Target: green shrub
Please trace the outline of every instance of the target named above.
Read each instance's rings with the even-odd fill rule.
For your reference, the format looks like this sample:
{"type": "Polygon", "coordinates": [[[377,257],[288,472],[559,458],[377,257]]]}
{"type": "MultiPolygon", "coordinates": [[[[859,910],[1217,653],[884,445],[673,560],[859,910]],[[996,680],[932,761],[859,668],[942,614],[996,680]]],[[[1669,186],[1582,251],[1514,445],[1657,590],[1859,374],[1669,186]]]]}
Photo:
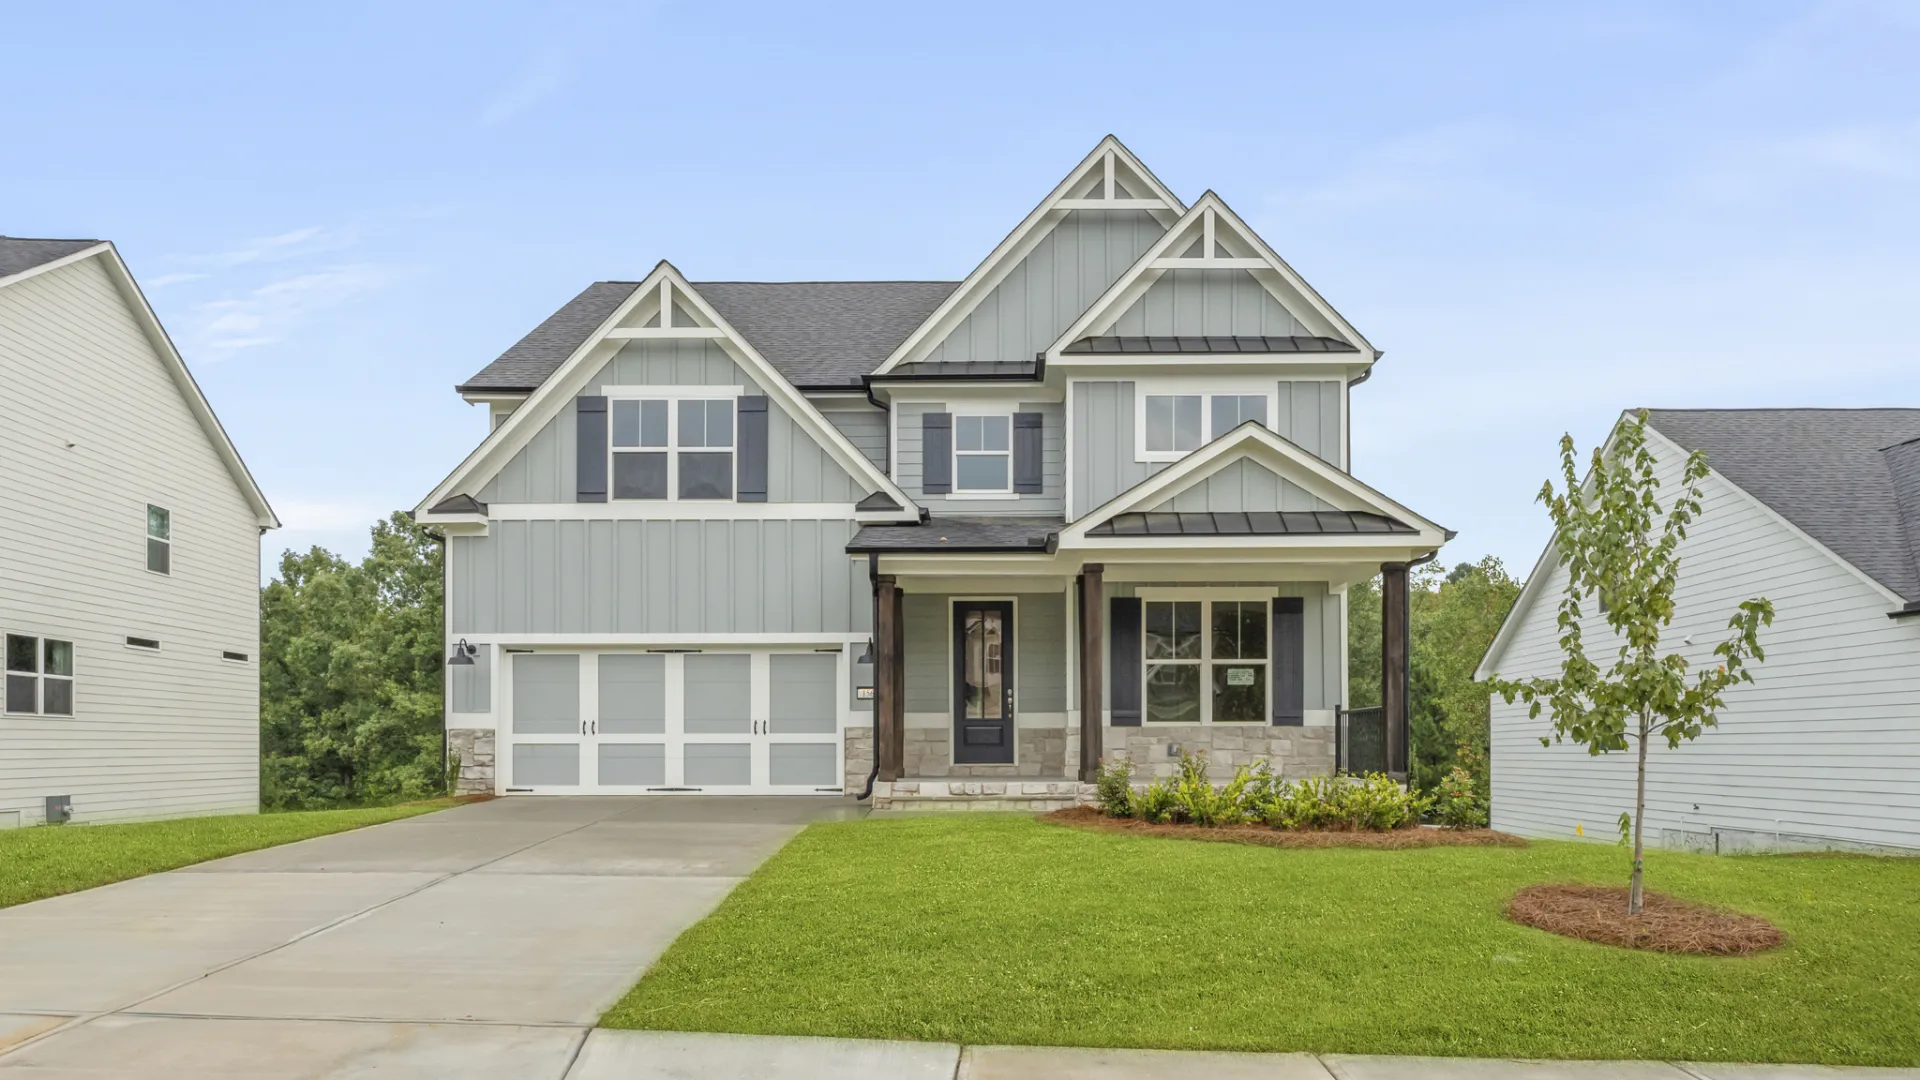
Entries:
{"type": "Polygon", "coordinates": [[[1173,782],[1164,777],[1151,782],[1139,796],[1136,804],[1138,817],[1151,823],[1162,824],[1176,820],[1178,805],[1173,782]]]}
{"type": "Polygon", "coordinates": [[[1433,798],[1432,812],[1438,824],[1451,829],[1484,828],[1488,823],[1488,810],[1479,793],[1476,778],[1465,768],[1456,765],[1440,782],[1433,798]]]}
{"type": "Polygon", "coordinates": [[[1096,789],[1098,804],[1102,813],[1109,817],[1128,818],[1138,816],[1138,801],[1132,787],[1133,766],[1129,760],[1110,761],[1102,759],[1096,777],[1096,789]]]}
{"type": "Polygon", "coordinates": [[[1216,789],[1207,773],[1207,760],[1204,752],[1181,753],[1179,771],[1172,786],[1177,818],[1200,826],[1219,826],[1239,824],[1248,819],[1248,792],[1255,782],[1255,775],[1246,767],[1241,767],[1227,784],[1216,789]]]}
{"type": "Polygon", "coordinates": [[[1361,781],[1342,785],[1340,808],[1347,828],[1371,831],[1386,831],[1416,825],[1430,804],[1430,798],[1402,786],[1384,774],[1370,774],[1361,781]]]}

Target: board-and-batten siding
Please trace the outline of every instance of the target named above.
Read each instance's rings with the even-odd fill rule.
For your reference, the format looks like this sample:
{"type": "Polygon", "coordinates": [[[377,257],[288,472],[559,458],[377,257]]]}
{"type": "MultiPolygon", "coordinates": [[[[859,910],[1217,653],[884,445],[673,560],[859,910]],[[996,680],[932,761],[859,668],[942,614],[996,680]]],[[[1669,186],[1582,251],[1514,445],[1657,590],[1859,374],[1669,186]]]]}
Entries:
{"type": "Polygon", "coordinates": [[[821,405],[822,414],[858,450],[871,462],[883,471],[888,470],[888,414],[883,410],[865,404],[852,406],[836,402],[831,405],[821,405]]]}
{"type": "Polygon", "coordinates": [[[5,510],[0,517],[0,630],[73,641],[75,656],[75,716],[68,718],[0,714],[0,826],[39,822],[47,795],[72,795],[76,821],[107,821],[257,810],[259,786],[258,607],[260,533],[253,510],[106,271],[91,258],[0,288],[0,460],[7,462],[5,510]],[[145,570],[146,507],[151,502],[172,512],[172,574],[164,577],[145,570]],[[129,649],[128,635],[161,640],[158,654],[129,649]],[[228,649],[249,655],[245,664],[221,659],[228,649]]]}
{"type": "MultiPolygon", "coordinates": [[[[1069,515],[1076,520],[1166,467],[1165,463],[1137,462],[1134,426],[1136,383],[1129,381],[1072,381],[1068,387],[1074,429],[1072,433],[1073,503],[1069,515]]],[[[1341,420],[1342,384],[1336,380],[1281,380],[1277,385],[1274,431],[1339,468],[1345,456],[1341,420]]]]}
{"type": "Polygon", "coordinates": [[[1167,272],[1103,333],[1125,336],[1160,335],[1199,335],[1304,336],[1312,333],[1246,270],[1176,270],[1167,272]]]}
{"type": "Polygon", "coordinates": [[[1092,305],[1166,230],[1146,211],[1075,210],[1067,214],[924,359],[933,362],[1031,361],[1092,305]]]}
{"type": "Polygon", "coordinates": [[[552,634],[866,633],[870,623],[871,587],[844,552],[856,525],[846,520],[749,519],[733,521],[600,520],[492,521],[487,536],[454,536],[449,544],[452,630],[456,636],[552,634]]]}
{"type": "MultiPolygon", "coordinates": [[[[1016,724],[1019,716],[1064,716],[1066,709],[1066,596],[1060,593],[990,595],[991,590],[966,594],[971,598],[1012,599],[1015,605],[1014,630],[1015,643],[1014,664],[1016,724]]],[[[903,634],[905,641],[904,695],[906,712],[929,718],[936,714],[950,724],[954,706],[952,621],[953,596],[907,592],[903,599],[903,634]]]]}
{"type": "MultiPolygon", "coordinates": [[[[968,404],[962,400],[942,403],[906,403],[896,404],[898,469],[895,474],[896,483],[921,505],[933,513],[960,514],[1010,513],[1059,515],[1064,505],[1064,406],[1060,403],[1023,403],[1015,406],[1016,411],[1042,414],[1042,493],[1000,497],[981,497],[962,493],[960,497],[923,493],[923,416],[930,412],[970,413],[968,404]]],[[[1004,414],[1006,405],[993,403],[980,406],[979,413],[1004,414]]]]}
{"type": "Polygon", "coordinates": [[[1151,509],[1162,512],[1314,511],[1338,509],[1258,463],[1242,459],[1232,463],[1178,493],[1172,498],[1151,509]]]}
{"type": "MultiPolygon", "coordinates": [[[[1704,483],[1705,509],[1683,546],[1676,619],[1663,636],[1668,648],[1682,647],[1694,665],[1708,663],[1738,602],[1763,595],[1775,605],[1776,621],[1760,635],[1768,659],[1752,669],[1756,682],[1728,690],[1719,725],[1675,749],[1656,739],[1649,754],[1646,833],[1650,843],[1712,848],[1712,830],[1722,830],[1722,850],[1772,846],[1776,833],[1787,847],[1810,842],[1799,837],[1920,849],[1920,624],[1885,617],[1895,604],[1714,475],[1704,483]]],[[[1491,718],[1492,827],[1524,835],[1571,839],[1578,824],[1589,838],[1610,842],[1620,813],[1632,810],[1635,762],[1631,751],[1593,757],[1575,744],[1539,745],[1551,729],[1548,715],[1529,720],[1524,703],[1508,705],[1494,697],[1491,718]]],[[[1557,674],[1560,660],[1555,621],[1566,573],[1556,567],[1525,613],[1497,668],[1507,678],[1557,674]]],[[[1589,656],[1611,657],[1615,639],[1597,615],[1585,626],[1589,656]]],[[[1676,470],[1663,460],[1660,472],[1670,491],[1677,482],[1676,470]]]]}
{"type": "MultiPolygon", "coordinates": [[[[766,392],[712,340],[661,340],[629,342],[590,379],[580,394],[600,394],[607,386],[741,386],[749,396],[766,392]]],[[[868,494],[774,399],[768,409],[768,502],[856,502],[868,494]]],[[[577,452],[574,409],[568,403],[476,495],[483,503],[549,504],[575,501],[577,452]]]]}

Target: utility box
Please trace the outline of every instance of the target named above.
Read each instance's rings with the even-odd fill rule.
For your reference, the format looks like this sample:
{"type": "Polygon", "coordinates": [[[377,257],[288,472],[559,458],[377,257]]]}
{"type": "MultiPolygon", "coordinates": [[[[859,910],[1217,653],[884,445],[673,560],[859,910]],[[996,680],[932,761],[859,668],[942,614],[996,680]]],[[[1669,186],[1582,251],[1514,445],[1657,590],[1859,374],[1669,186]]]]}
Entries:
{"type": "Polygon", "coordinates": [[[63,824],[69,822],[72,816],[72,800],[70,795],[50,795],[45,798],[45,824],[63,824]]]}

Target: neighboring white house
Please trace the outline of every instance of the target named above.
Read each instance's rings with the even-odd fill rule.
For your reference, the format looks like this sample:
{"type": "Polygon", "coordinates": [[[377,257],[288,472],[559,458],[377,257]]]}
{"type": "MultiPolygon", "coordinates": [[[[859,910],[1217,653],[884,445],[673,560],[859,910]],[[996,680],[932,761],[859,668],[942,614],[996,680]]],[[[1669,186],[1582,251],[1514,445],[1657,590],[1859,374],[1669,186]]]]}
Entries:
{"type": "Polygon", "coordinates": [[[255,810],[258,804],[259,688],[259,537],[279,523],[114,248],[104,241],[0,238],[0,624],[0,827],[40,823],[51,799],[70,799],[73,821],[102,821],[255,810]]]}
{"type": "MultiPolygon", "coordinates": [[[[1664,640],[1696,665],[1708,663],[1738,602],[1763,595],[1775,605],[1775,622],[1761,634],[1766,660],[1753,669],[1755,683],[1728,691],[1719,726],[1674,750],[1657,740],[1648,766],[1647,836],[1663,846],[1721,852],[1806,848],[1920,848],[1920,524],[1920,409],[1652,410],[1649,438],[1670,496],[1687,452],[1703,450],[1713,471],[1703,483],[1704,513],[1683,544],[1676,617],[1664,640]]],[[[1527,836],[1611,840],[1620,813],[1632,809],[1635,766],[1630,752],[1593,757],[1572,742],[1541,747],[1551,721],[1494,697],[1491,718],[1492,825],[1527,836]]],[[[1557,674],[1560,659],[1555,620],[1567,578],[1549,546],[1477,673],[1513,678],[1557,674]]],[[[1605,662],[1616,641],[1596,613],[1583,626],[1590,656],[1605,662]]]]}

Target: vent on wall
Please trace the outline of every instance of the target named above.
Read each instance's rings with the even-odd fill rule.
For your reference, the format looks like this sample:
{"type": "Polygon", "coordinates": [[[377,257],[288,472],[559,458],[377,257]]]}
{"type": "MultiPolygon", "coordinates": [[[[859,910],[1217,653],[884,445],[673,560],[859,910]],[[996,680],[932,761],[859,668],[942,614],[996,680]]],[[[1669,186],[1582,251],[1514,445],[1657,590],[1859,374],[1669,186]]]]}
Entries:
{"type": "Polygon", "coordinates": [[[124,640],[128,647],[158,651],[161,646],[160,642],[156,639],[129,636],[124,640]]]}
{"type": "Polygon", "coordinates": [[[243,663],[247,662],[249,658],[247,653],[232,651],[223,651],[222,656],[225,660],[243,663]]]}

